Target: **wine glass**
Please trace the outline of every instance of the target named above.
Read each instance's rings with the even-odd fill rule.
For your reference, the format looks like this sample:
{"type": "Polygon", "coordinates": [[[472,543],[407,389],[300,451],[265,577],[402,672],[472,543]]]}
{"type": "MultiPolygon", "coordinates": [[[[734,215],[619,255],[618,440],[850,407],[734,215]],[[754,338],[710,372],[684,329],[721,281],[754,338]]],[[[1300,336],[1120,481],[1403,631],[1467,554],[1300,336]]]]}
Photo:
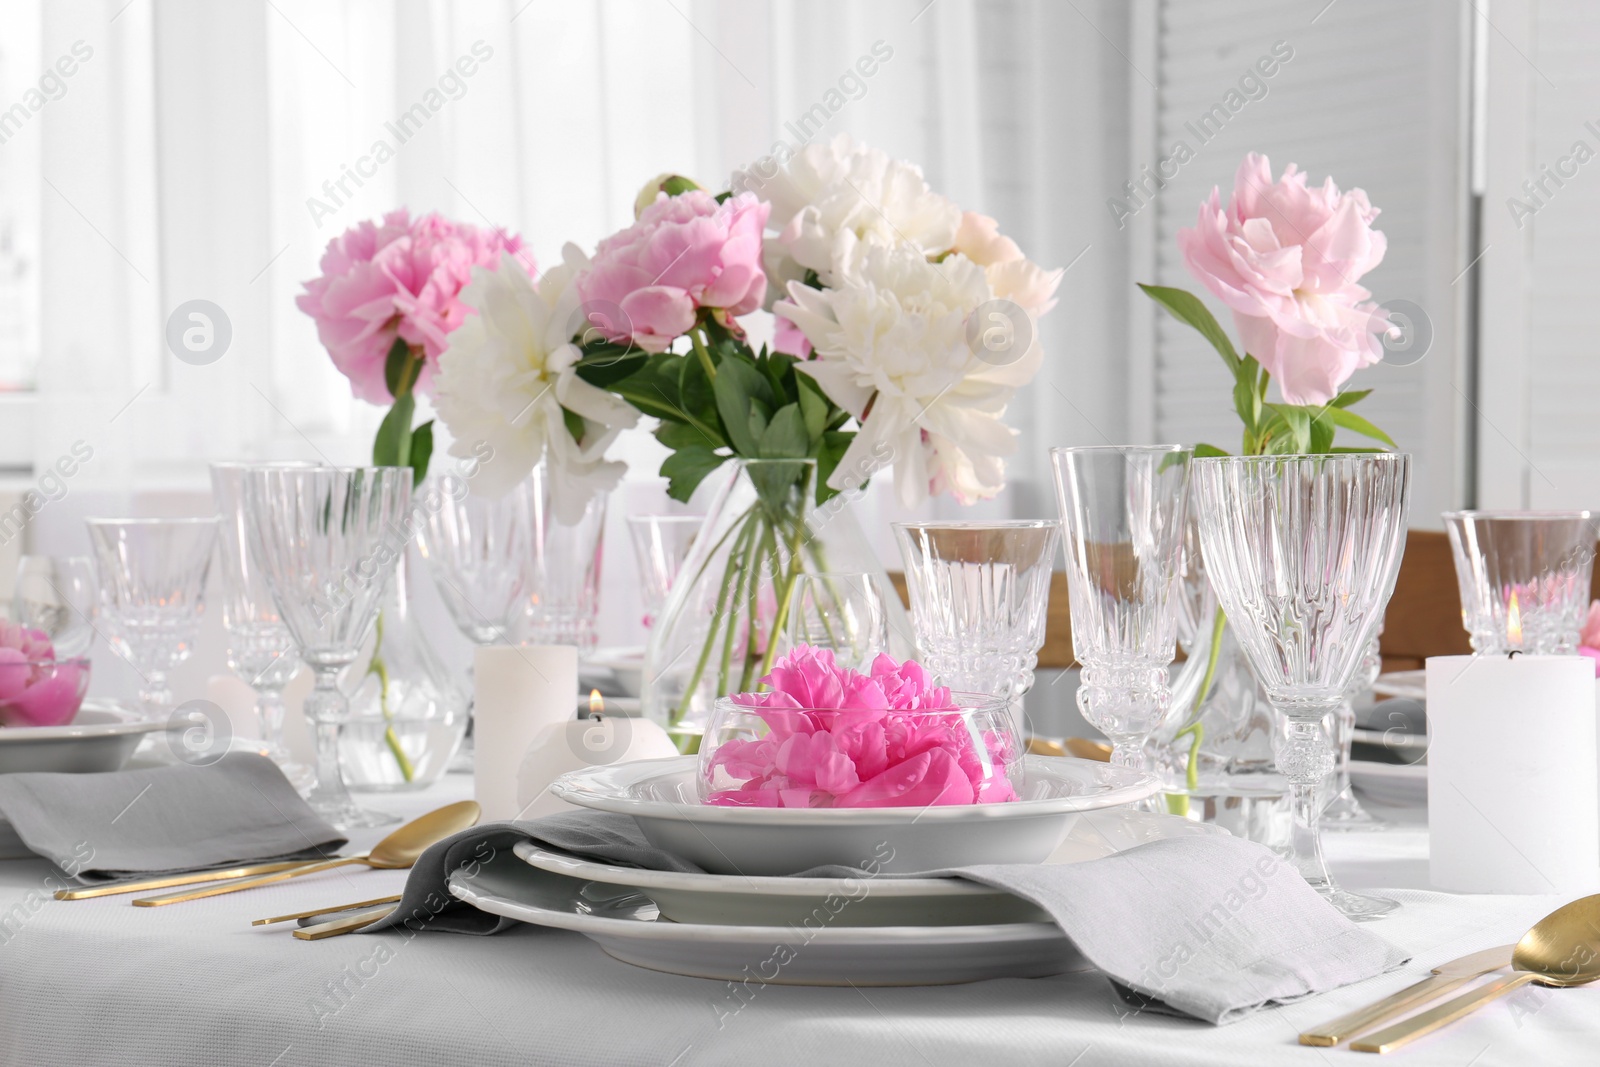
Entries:
{"type": "Polygon", "coordinates": [[[306,801],[338,829],[382,826],[398,818],[358,807],[347,791],[339,761],[339,734],[349,717],[349,701],[337,685],[339,670],[356,659],[371,633],[398,558],[406,550],[412,477],[409,467],[260,466],[249,469],[244,475],[244,498],[250,536],[250,552],[304,661],[315,671],[316,685],[305,701],[306,714],[316,727],[317,781],[306,801]]]}
{"type": "Polygon", "coordinates": [[[418,533],[418,546],[446,608],[459,630],[476,645],[511,643],[521,622],[524,598],[532,585],[532,569],[535,504],[533,479],[524,479],[499,498],[471,494],[468,479],[453,473],[438,477],[428,501],[418,533]]]}
{"type": "Polygon", "coordinates": [[[583,656],[596,647],[603,540],[608,493],[597,493],[587,501],[581,514],[568,524],[557,514],[552,495],[552,474],[544,461],[535,467],[531,476],[532,529],[531,580],[522,602],[523,614],[519,639],[522,643],[577,646],[583,656]]]}
{"type": "Polygon", "coordinates": [[[868,573],[814,573],[800,575],[796,582],[785,632],[788,650],[802,644],[831,650],[838,666],[868,673],[876,656],[888,650],[888,620],[883,593],[875,576],[868,573]]]}
{"type": "Polygon", "coordinates": [[[70,659],[85,656],[93,643],[96,585],[92,559],[81,556],[64,557],[41,555],[25,555],[20,558],[12,605],[13,620],[22,625],[43,632],[50,638],[58,659],[70,659]]]}
{"type": "Polygon", "coordinates": [[[1492,511],[1449,511],[1442,515],[1452,547],[1462,606],[1462,617],[1475,652],[1505,654],[1518,649],[1528,654],[1575,654],[1589,603],[1596,542],[1592,512],[1579,510],[1562,512],[1492,511]]]}
{"type": "Polygon", "coordinates": [[[240,463],[212,463],[210,469],[213,497],[219,513],[219,546],[223,624],[227,639],[227,661],[230,669],[256,692],[256,709],[268,755],[298,788],[310,788],[313,776],[310,768],[293,760],[285,741],[282,691],[300,667],[294,641],[280,615],[257,562],[251,557],[244,499],[244,478],[251,465],[240,463]]]}
{"type": "Polygon", "coordinates": [[[1162,723],[1172,706],[1167,670],[1175,655],[1180,610],[1190,450],[1174,445],[1139,447],[1054,448],[1050,452],[1063,524],[1074,654],[1083,666],[1076,700],[1086,720],[1112,740],[1112,763],[1139,768],[1146,767],[1145,741],[1162,723]]]}
{"type": "Polygon", "coordinates": [[[97,568],[101,619],[105,622],[109,643],[141,676],[140,702],[146,715],[155,718],[173,706],[168,674],[188,658],[196,642],[204,606],[204,592],[218,526],[215,516],[206,518],[86,519],[97,568]]]}
{"type": "Polygon", "coordinates": [[[650,628],[663,610],[672,584],[705,521],[705,515],[652,515],[628,516],[628,523],[639,571],[644,612],[642,622],[645,628],[650,628]]]}
{"type": "Polygon", "coordinates": [[[1347,916],[1358,919],[1377,917],[1398,906],[1394,901],[1348,893],[1334,884],[1323,858],[1316,791],[1335,764],[1322,720],[1337,711],[1365,657],[1394,586],[1404,545],[1410,477],[1410,457],[1402,454],[1370,453],[1317,456],[1211,457],[1194,460],[1193,490],[1206,562],[1216,593],[1253,669],[1285,725],[1276,748],[1277,767],[1290,782],[1293,813],[1293,862],[1306,881],[1347,916]]]}

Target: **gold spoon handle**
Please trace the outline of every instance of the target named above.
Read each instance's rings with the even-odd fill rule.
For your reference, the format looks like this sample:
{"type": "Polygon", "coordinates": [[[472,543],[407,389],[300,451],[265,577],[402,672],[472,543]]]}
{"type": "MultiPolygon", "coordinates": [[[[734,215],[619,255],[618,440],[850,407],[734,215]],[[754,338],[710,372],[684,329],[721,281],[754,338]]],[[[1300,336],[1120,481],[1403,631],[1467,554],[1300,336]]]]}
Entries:
{"type": "Polygon", "coordinates": [[[1471,980],[1472,976],[1450,977],[1432,975],[1390,996],[1300,1034],[1299,1043],[1303,1045],[1327,1047],[1333,1046],[1350,1037],[1359,1035],[1423,1002],[1453,991],[1471,980]]]}
{"type": "Polygon", "coordinates": [[[1353,1050],[1366,1052],[1385,1053],[1395,1050],[1416,1039],[1431,1033],[1469,1014],[1478,1008],[1538,978],[1538,973],[1525,971],[1503,977],[1470,992],[1459,996],[1393,1026],[1352,1042],[1349,1047],[1353,1050]]]}
{"type": "Polygon", "coordinates": [[[311,941],[353,932],[382,919],[393,911],[394,907],[385,907],[336,920],[296,929],[292,932],[294,937],[298,939],[311,941]]]}
{"type": "Polygon", "coordinates": [[[89,899],[112,895],[149,891],[183,885],[220,881],[262,875],[295,868],[319,861],[300,860],[275,862],[208,871],[190,872],[130,882],[123,882],[79,888],[57,890],[53,896],[58,900],[72,900],[89,899]]]}
{"type": "Polygon", "coordinates": [[[205,888],[187,890],[160,896],[136,899],[132,902],[135,906],[152,907],[215,896],[274,883],[307,874],[316,873],[346,865],[365,862],[367,855],[355,856],[319,862],[291,870],[229,882],[205,888]]]}
{"type": "Polygon", "coordinates": [[[398,895],[392,895],[349,904],[319,908],[251,921],[253,926],[265,925],[323,915],[329,915],[374,907],[378,905],[398,903],[402,897],[398,895]]]}

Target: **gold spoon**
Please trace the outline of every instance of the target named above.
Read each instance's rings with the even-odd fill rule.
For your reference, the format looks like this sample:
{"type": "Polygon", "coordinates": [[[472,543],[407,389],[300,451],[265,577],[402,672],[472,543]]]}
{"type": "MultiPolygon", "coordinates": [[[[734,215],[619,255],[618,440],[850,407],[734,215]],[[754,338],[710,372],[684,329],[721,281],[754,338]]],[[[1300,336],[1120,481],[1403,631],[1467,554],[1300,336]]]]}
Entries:
{"type": "Polygon", "coordinates": [[[1513,972],[1400,1023],[1352,1042],[1349,1047],[1357,1051],[1386,1053],[1437,1030],[1517,988],[1533,982],[1554,987],[1580,986],[1600,979],[1600,895],[1591,895],[1565,905],[1536,923],[1515,946],[1512,956],[1513,972]]]}
{"type": "Polygon", "coordinates": [[[476,824],[481,814],[480,806],[475,801],[461,801],[429,812],[403,825],[377,843],[368,853],[320,862],[286,871],[160,896],[136,899],[132,902],[135,906],[152,907],[204,898],[273,883],[350,864],[361,864],[380,869],[409,869],[427,848],[441,840],[476,824]]]}

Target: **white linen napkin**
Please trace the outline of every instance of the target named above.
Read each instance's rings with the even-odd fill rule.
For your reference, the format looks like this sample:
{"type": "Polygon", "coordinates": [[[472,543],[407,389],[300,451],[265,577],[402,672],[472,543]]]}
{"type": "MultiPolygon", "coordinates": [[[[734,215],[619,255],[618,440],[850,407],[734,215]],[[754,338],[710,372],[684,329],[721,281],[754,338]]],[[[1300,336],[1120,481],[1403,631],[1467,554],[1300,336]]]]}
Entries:
{"type": "MultiPolygon", "coordinates": [[[[1408,954],[1348,920],[1314,892],[1289,864],[1258,844],[1223,835],[1197,835],[1153,842],[1101,859],[1076,864],[975,866],[934,872],[1007,890],[1045,909],[1088,960],[1121,987],[1178,1012],[1218,1025],[1252,1012],[1363,980],[1406,963],[1408,954]]],[[[395,912],[362,932],[371,933],[403,925],[409,929],[492,935],[516,923],[457,902],[445,888],[450,873],[530,838],[545,847],[604,862],[652,869],[697,872],[699,868],[648,843],[629,816],[581,811],[533,821],[482,825],[433,846],[418,860],[395,912]]],[[[804,875],[861,875],[852,868],[820,868],[804,875]]]]}

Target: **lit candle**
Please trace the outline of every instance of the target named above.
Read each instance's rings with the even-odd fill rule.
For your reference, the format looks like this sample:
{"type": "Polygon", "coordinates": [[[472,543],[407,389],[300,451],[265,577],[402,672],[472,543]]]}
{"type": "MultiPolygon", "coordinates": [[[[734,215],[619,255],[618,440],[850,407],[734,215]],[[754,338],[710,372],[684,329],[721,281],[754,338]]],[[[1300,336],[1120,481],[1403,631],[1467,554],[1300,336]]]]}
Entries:
{"type": "MultiPolygon", "coordinates": [[[[1515,894],[1588,894],[1600,889],[1600,773],[1597,769],[1596,684],[1593,662],[1582,656],[1532,656],[1515,653],[1431,658],[1427,661],[1428,779],[1431,880],[1436,887],[1452,891],[1515,894]]],[[[1514,648],[1522,639],[1515,593],[1508,604],[1507,634],[1514,648]]]]}
{"type": "Polygon", "coordinates": [[[547,725],[538,732],[523,757],[517,778],[518,820],[529,819],[577,809],[550,793],[550,785],[563,774],[588,767],[678,756],[678,750],[665,730],[651,719],[606,714],[603,697],[598,690],[592,690],[589,699],[589,719],[547,725]]]}
{"type": "Polygon", "coordinates": [[[1523,646],[1523,632],[1517,592],[1513,587],[1508,603],[1507,612],[1506,632],[1508,648],[1520,650],[1523,646]]]}

